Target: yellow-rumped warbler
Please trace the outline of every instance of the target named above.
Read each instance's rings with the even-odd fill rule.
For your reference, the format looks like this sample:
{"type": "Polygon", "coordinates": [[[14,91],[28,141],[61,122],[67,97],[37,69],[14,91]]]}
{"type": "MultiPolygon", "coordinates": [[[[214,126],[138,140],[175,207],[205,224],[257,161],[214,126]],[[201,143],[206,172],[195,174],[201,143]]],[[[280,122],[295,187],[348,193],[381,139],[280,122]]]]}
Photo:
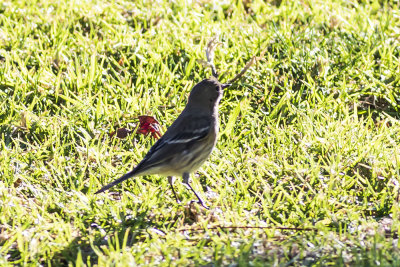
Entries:
{"type": "Polygon", "coordinates": [[[203,207],[208,208],[200,197],[191,186],[189,182],[190,173],[196,171],[205,161],[209,156],[216,143],[219,125],[218,120],[218,105],[223,93],[223,89],[231,84],[222,84],[215,78],[205,79],[194,86],[189,96],[188,102],[185,108],[179,116],[167,130],[165,134],[154,144],[144,158],[134,169],[113,182],[105,186],[95,193],[100,193],[125,180],[135,176],[149,175],[156,174],[168,176],[168,180],[178,204],[180,201],[173,187],[174,176],[183,176],[183,182],[196,196],[203,207]]]}

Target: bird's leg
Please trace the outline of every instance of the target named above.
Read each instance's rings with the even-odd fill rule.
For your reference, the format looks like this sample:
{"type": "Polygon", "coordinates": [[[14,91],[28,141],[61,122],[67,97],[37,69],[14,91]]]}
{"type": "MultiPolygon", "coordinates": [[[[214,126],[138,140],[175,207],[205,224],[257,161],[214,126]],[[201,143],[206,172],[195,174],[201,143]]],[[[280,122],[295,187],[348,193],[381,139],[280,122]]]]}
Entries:
{"type": "Polygon", "coordinates": [[[200,205],[204,207],[205,209],[209,209],[208,207],[202,199],[195,191],[191,186],[190,183],[189,179],[190,177],[189,173],[184,173],[183,176],[183,182],[195,195],[198,199],[200,205]]]}
{"type": "Polygon", "coordinates": [[[168,176],[168,181],[171,187],[173,193],[175,197],[178,204],[182,203],[181,202],[176,193],[173,186],[174,180],[175,182],[175,177],[172,176],[168,176]]]}

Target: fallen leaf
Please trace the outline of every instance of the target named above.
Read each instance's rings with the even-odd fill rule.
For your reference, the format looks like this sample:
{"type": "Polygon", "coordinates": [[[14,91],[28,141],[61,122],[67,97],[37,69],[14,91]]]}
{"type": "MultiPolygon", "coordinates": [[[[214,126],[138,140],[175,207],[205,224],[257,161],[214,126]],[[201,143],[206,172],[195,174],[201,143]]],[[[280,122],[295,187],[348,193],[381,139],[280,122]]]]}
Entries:
{"type": "Polygon", "coordinates": [[[207,211],[206,209],[199,204],[198,203],[197,201],[191,201],[186,205],[184,207],[185,218],[190,220],[194,222],[198,222],[202,221],[207,211]]]}
{"type": "Polygon", "coordinates": [[[137,132],[142,134],[147,135],[150,133],[154,138],[158,139],[161,137],[160,126],[159,122],[154,118],[155,117],[143,115],[138,117],[139,121],[139,127],[137,131],[137,132]]]}
{"type": "Polygon", "coordinates": [[[131,132],[131,131],[125,128],[118,128],[117,130],[109,134],[111,135],[108,136],[113,137],[115,134],[116,136],[117,137],[122,139],[127,137],[131,132]]]}
{"type": "Polygon", "coordinates": [[[20,178],[16,178],[18,179],[14,182],[14,187],[16,188],[20,186],[22,184],[22,180],[20,178]]]}
{"type": "Polygon", "coordinates": [[[119,65],[122,66],[124,65],[124,60],[122,57],[118,62],[119,65]]]}

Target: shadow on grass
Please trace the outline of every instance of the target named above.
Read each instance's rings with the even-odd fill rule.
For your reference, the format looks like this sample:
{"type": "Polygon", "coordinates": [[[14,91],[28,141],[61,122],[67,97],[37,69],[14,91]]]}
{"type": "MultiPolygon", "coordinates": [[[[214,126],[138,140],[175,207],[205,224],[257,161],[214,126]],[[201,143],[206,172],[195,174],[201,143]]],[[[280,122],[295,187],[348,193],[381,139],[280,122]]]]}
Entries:
{"type": "Polygon", "coordinates": [[[107,222],[115,221],[115,217],[110,214],[105,218],[101,219],[106,222],[104,226],[100,226],[94,222],[86,221],[88,232],[84,233],[74,239],[62,250],[54,255],[49,259],[49,263],[55,266],[66,266],[72,262],[76,265],[79,260],[86,264],[98,264],[98,252],[102,253],[104,248],[111,251],[115,248],[117,250],[121,247],[125,246],[129,247],[149,237],[146,233],[148,229],[156,229],[164,227],[164,223],[149,220],[149,210],[146,210],[137,214],[136,218],[131,218],[130,215],[120,213],[119,217],[122,221],[118,224],[107,224],[107,222]],[[91,231],[95,232],[94,234],[89,232],[91,231]]]}

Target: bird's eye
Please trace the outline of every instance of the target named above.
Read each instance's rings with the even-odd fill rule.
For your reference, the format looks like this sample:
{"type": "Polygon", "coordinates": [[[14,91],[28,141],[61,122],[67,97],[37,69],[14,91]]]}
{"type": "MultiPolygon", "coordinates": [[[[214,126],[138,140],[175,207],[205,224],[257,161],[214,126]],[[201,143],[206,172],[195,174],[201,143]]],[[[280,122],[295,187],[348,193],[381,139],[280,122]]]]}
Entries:
{"type": "Polygon", "coordinates": [[[215,90],[218,91],[219,91],[219,86],[216,86],[215,90]]]}

